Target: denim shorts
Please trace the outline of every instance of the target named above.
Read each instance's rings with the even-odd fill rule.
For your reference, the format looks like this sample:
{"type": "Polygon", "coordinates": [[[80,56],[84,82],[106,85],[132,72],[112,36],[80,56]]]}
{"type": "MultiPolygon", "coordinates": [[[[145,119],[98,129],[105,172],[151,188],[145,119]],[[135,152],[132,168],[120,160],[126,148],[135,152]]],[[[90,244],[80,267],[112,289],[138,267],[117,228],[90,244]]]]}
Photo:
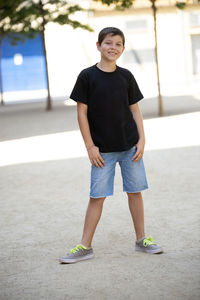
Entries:
{"type": "Polygon", "coordinates": [[[127,151],[118,152],[100,153],[103,158],[105,162],[105,166],[102,168],[98,168],[92,165],[91,170],[90,198],[101,198],[113,195],[114,187],[114,180],[116,163],[118,162],[121,169],[121,173],[123,181],[123,192],[133,193],[140,192],[148,188],[148,186],[144,164],[142,159],[136,162],[133,161],[132,158],[136,152],[136,145],[127,151]]]}

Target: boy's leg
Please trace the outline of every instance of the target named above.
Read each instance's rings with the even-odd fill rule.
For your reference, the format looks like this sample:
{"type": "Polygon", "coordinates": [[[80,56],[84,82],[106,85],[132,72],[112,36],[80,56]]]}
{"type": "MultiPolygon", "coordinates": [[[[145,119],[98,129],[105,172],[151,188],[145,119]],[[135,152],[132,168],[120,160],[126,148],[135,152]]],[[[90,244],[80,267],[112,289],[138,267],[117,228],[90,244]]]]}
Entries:
{"type": "Polygon", "coordinates": [[[105,199],[105,197],[103,198],[90,198],[85,218],[85,222],[83,232],[82,238],[81,245],[78,245],[72,249],[68,255],[64,256],[59,259],[60,263],[75,263],[79,261],[90,259],[94,257],[93,249],[91,248],[91,244],[96,227],[101,216],[103,205],[103,203],[105,199]]]}
{"type": "Polygon", "coordinates": [[[86,213],[84,226],[83,233],[82,237],[81,244],[87,247],[87,248],[91,247],[91,245],[94,233],[95,233],[95,230],[100,219],[103,207],[103,202],[104,204],[105,197],[103,198],[90,198],[88,206],[86,213]]]}
{"type": "Polygon", "coordinates": [[[104,201],[107,196],[111,196],[113,193],[113,185],[115,172],[116,160],[116,153],[101,153],[101,155],[104,160],[105,164],[103,168],[98,168],[94,166],[91,167],[91,175],[90,194],[90,198],[85,218],[85,222],[83,232],[81,243],[86,247],[90,247],[92,242],[93,237],[97,225],[101,216],[104,201]],[[106,197],[101,197],[104,196],[106,197]]]}
{"type": "Polygon", "coordinates": [[[119,162],[121,169],[122,176],[123,180],[123,190],[127,192],[130,212],[133,220],[137,241],[145,236],[144,227],[144,214],[143,201],[141,192],[134,192],[136,191],[140,191],[144,190],[148,188],[148,182],[147,184],[146,174],[142,157],[139,161],[135,162],[134,163],[132,159],[137,151],[137,147],[135,146],[129,150],[122,153],[119,162]]]}
{"type": "Polygon", "coordinates": [[[139,193],[127,193],[128,197],[128,199],[129,207],[133,222],[135,230],[137,240],[139,240],[145,236],[144,225],[144,213],[143,200],[141,192],[137,192],[139,193]]]}
{"type": "Polygon", "coordinates": [[[135,250],[138,251],[152,254],[156,254],[163,253],[163,249],[158,245],[156,244],[154,239],[150,236],[149,236],[145,238],[144,225],[144,214],[143,201],[141,192],[137,192],[139,193],[127,193],[128,195],[129,207],[133,221],[135,229],[137,241],[136,240],[136,245],[135,250]]]}

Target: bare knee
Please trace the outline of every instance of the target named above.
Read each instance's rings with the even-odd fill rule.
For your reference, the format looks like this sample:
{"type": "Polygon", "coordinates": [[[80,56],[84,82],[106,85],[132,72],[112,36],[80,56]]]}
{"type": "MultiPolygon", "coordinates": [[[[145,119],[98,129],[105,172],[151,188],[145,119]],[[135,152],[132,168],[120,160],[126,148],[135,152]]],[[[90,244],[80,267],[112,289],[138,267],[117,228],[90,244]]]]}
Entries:
{"type": "Polygon", "coordinates": [[[91,196],[89,201],[91,204],[102,205],[103,205],[104,201],[106,198],[107,197],[99,198],[93,198],[91,196]]]}
{"type": "Polygon", "coordinates": [[[129,199],[136,199],[141,198],[141,194],[142,196],[141,192],[138,192],[134,193],[127,193],[129,199]]]}

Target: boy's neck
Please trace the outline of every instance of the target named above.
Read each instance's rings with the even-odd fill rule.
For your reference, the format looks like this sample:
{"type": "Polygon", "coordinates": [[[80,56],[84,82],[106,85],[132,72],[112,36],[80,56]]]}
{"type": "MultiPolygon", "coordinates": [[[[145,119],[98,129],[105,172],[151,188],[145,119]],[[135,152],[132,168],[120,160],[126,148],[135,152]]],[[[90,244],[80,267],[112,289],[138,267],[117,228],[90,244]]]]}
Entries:
{"type": "Polygon", "coordinates": [[[108,72],[112,72],[116,70],[116,61],[112,62],[109,62],[101,60],[98,64],[97,62],[97,67],[103,71],[108,72]]]}

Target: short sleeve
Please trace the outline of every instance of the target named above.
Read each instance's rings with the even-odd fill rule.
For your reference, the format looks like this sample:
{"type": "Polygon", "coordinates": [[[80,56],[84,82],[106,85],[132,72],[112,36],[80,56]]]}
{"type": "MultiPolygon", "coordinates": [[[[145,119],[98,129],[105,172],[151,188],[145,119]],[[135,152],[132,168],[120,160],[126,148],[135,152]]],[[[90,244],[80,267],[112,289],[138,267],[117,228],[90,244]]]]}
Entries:
{"type": "Polygon", "coordinates": [[[128,92],[129,98],[129,105],[131,105],[136,103],[142,99],[144,98],[143,94],[142,94],[136,81],[133,75],[131,74],[133,73],[130,73],[129,86],[128,92]]]}
{"type": "Polygon", "coordinates": [[[71,99],[77,102],[79,101],[85,104],[89,103],[88,102],[88,82],[86,74],[82,74],[82,72],[81,72],[78,77],[75,84],[70,96],[70,100],[71,99]]]}

